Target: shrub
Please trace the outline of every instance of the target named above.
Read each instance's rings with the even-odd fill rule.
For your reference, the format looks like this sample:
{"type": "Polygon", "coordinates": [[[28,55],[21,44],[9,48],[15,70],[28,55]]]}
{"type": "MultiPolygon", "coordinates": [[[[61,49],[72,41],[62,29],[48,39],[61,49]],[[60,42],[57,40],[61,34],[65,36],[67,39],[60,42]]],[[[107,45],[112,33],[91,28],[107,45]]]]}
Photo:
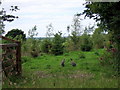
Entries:
{"type": "Polygon", "coordinates": [[[39,53],[36,49],[33,49],[31,52],[31,56],[34,57],[38,57],[39,53]]]}
{"type": "Polygon", "coordinates": [[[35,39],[29,39],[31,38],[28,39],[23,43],[22,48],[22,55],[25,56],[30,56],[35,57],[39,56],[39,54],[41,53],[41,49],[40,45],[41,47],[41,42],[40,41],[35,39]]]}
{"type": "Polygon", "coordinates": [[[107,39],[107,35],[103,34],[102,30],[103,32],[102,28],[99,27],[98,29],[97,27],[93,33],[92,38],[94,48],[95,48],[99,49],[104,47],[105,43],[105,42],[107,39]]]}
{"type": "Polygon", "coordinates": [[[90,51],[92,48],[93,43],[92,42],[91,37],[88,35],[84,34],[80,37],[81,39],[81,43],[80,47],[82,51],[90,51]]]}
{"type": "Polygon", "coordinates": [[[69,39],[69,36],[67,39],[63,44],[64,48],[64,52],[69,53],[67,52],[74,51],[74,47],[75,49],[74,44],[72,41],[72,40],[69,39]]]}
{"type": "Polygon", "coordinates": [[[32,59],[26,56],[23,56],[22,58],[21,56],[22,64],[32,59]]]}
{"type": "Polygon", "coordinates": [[[33,43],[31,48],[31,52],[30,52],[32,57],[38,57],[41,51],[40,49],[39,42],[37,40],[33,40],[33,42],[31,43],[33,43]]]}
{"type": "Polygon", "coordinates": [[[112,62],[112,57],[110,53],[108,52],[104,52],[103,55],[101,55],[99,59],[100,63],[102,66],[107,65],[108,65],[112,64],[111,60],[112,62]]]}
{"type": "Polygon", "coordinates": [[[101,55],[97,52],[93,53],[98,56],[101,55]]]}
{"type": "Polygon", "coordinates": [[[78,55],[79,58],[85,58],[85,54],[82,52],[81,51],[78,55]]]}
{"type": "Polygon", "coordinates": [[[90,51],[92,48],[92,46],[87,44],[83,44],[85,45],[81,45],[81,50],[84,51],[90,51]]]}
{"type": "Polygon", "coordinates": [[[59,55],[63,54],[64,49],[63,46],[63,41],[64,41],[62,37],[61,38],[62,33],[60,32],[59,32],[55,34],[53,40],[52,53],[55,55],[59,55]]]}
{"type": "Polygon", "coordinates": [[[42,45],[41,48],[42,52],[47,53],[51,53],[52,43],[50,40],[46,39],[42,41],[42,45]]]}
{"type": "Polygon", "coordinates": [[[78,50],[80,46],[79,45],[79,36],[77,36],[77,32],[75,31],[74,30],[71,34],[73,35],[71,36],[70,37],[70,38],[72,42],[73,46],[72,44],[73,47],[73,50],[78,50]]]}

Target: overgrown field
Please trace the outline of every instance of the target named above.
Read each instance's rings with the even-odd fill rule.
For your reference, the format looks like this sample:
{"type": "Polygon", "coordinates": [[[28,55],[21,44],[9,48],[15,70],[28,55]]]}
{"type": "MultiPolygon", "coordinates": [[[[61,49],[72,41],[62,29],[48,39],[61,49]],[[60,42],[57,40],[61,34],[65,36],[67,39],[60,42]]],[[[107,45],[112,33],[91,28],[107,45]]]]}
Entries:
{"type": "Polygon", "coordinates": [[[72,52],[66,53],[60,56],[58,56],[43,54],[43,55],[36,58],[24,57],[22,57],[22,77],[17,78],[13,78],[10,80],[14,82],[7,82],[7,79],[4,83],[3,87],[8,88],[8,87],[19,88],[117,88],[118,86],[118,78],[116,78],[113,71],[111,67],[107,66],[102,66],[99,61],[99,56],[103,53],[103,49],[95,51],[97,50],[89,52],[74,51],[72,52]],[[76,64],[76,68],[71,65],[71,61],[70,58],[72,58],[76,64]],[[63,59],[65,59],[65,65],[63,68],[60,64],[63,59]]]}

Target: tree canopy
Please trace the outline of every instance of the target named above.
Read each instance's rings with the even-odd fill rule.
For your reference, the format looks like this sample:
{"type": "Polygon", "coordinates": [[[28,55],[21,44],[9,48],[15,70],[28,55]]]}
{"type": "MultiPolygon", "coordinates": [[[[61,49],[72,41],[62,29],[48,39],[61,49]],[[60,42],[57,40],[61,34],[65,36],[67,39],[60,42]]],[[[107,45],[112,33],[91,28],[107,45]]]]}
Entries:
{"type": "Polygon", "coordinates": [[[109,31],[107,32],[111,31],[113,32],[116,37],[117,35],[116,39],[120,41],[120,39],[118,39],[120,35],[119,28],[120,30],[119,24],[120,26],[120,9],[119,11],[120,6],[120,2],[86,2],[86,7],[85,5],[86,9],[82,14],[85,14],[85,18],[86,17],[94,18],[96,21],[100,21],[100,24],[98,25],[104,26],[105,29],[103,29],[109,31]]]}
{"type": "Polygon", "coordinates": [[[116,50],[117,48],[117,50],[114,55],[114,59],[116,70],[118,71],[118,75],[120,75],[120,70],[119,72],[120,66],[119,68],[120,64],[120,9],[119,11],[120,5],[120,1],[118,2],[92,2],[90,1],[85,3],[86,7],[85,5],[86,9],[82,14],[85,14],[85,17],[94,18],[95,20],[100,22],[99,25],[101,28],[102,26],[105,31],[107,30],[112,36],[114,38],[112,39],[115,44],[114,43],[116,50]]]}
{"type": "Polygon", "coordinates": [[[54,55],[59,55],[63,54],[63,47],[62,42],[63,44],[63,38],[61,37],[62,33],[60,32],[59,32],[55,34],[53,40],[53,42],[52,51],[54,55]]]}
{"type": "Polygon", "coordinates": [[[19,36],[21,36],[21,39],[24,40],[26,39],[26,36],[22,30],[16,29],[12,29],[12,30],[8,32],[5,36],[8,37],[17,38],[15,39],[19,40],[19,36]]]}
{"type": "Polygon", "coordinates": [[[28,35],[30,38],[34,38],[33,37],[38,35],[37,28],[36,24],[33,28],[28,31],[28,35]]]}
{"type": "MultiPolygon", "coordinates": [[[[11,14],[8,14],[4,8],[3,7],[0,11],[0,35],[4,33],[5,32],[4,29],[5,28],[4,21],[10,22],[14,21],[15,18],[17,18],[19,17],[11,14]]],[[[18,8],[18,6],[11,6],[10,10],[11,12],[15,12],[21,9],[18,8]]],[[[1,0],[0,2],[0,6],[2,4],[1,0]]]]}

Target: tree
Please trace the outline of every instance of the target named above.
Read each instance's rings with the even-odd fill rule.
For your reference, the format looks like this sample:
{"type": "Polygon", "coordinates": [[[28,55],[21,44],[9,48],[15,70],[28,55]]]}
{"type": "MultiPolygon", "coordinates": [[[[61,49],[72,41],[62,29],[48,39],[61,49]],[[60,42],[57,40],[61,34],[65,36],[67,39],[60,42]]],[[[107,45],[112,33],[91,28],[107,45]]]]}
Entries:
{"type": "Polygon", "coordinates": [[[31,43],[30,51],[31,50],[30,52],[32,57],[38,57],[38,56],[40,52],[40,48],[38,47],[39,45],[38,46],[38,41],[33,37],[38,35],[37,28],[36,24],[33,28],[28,31],[28,33],[29,39],[28,39],[31,43]]]}
{"type": "Polygon", "coordinates": [[[28,31],[28,35],[30,38],[34,38],[33,37],[38,35],[37,28],[36,24],[33,28],[28,31]]]}
{"type": "Polygon", "coordinates": [[[105,34],[103,33],[102,32],[101,28],[99,27],[100,28],[96,28],[92,36],[93,44],[94,48],[103,48],[105,44],[105,37],[104,39],[105,34]]]}
{"type": "Polygon", "coordinates": [[[42,43],[41,48],[44,53],[51,53],[52,43],[49,39],[46,39],[42,41],[42,43]]]}
{"type": "Polygon", "coordinates": [[[89,2],[91,1],[85,3],[86,7],[85,5],[86,9],[82,14],[86,14],[84,15],[91,18],[94,18],[96,21],[100,21],[100,26],[103,27],[106,32],[106,30],[113,35],[113,41],[111,42],[115,42],[115,48],[117,49],[114,55],[114,61],[117,72],[118,70],[118,75],[120,75],[120,70],[119,72],[120,68],[120,30],[119,32],[120,28],[120,9],[119,11],[120,6],[120,2],[89,2]]]}
{"type": "Polygon", "coordinates": [[[52,51],[54,55],[59,55],[63,54],[63,50],[64,52],[63,47],[63,38],[61,37],[62,33],[60,32],[59,32],[55,34],[53,40],[52,51]]]}
{"type": "Polygon", "coordinates": [[[67,26],[67,32],[69,37],[71,35],[69,34],[70,32],[70,26],[67,26]]]}
{"type": "Polygon", "coordinates": [[[79,37],[78,37],[76,32],[74,30],[72,33],[72,37],[71,35],[70,38],[73,43],[74,50],[78,50],[79,48],[79,37]]]}
{"type": "MultiPolygon", "coordinates": [[[[73,27],[71,28],[72,30],[70,38],[73,43],[74,50],[78,50],[79,48],[79,36],[81,35],[82,31],[81,32],[81,27],[80,20],[81,22],[80,16],[77,16],[77,14],[75,14],[73,20],[73,25],[70,25],[73,27]]],[[[67,30],[69,32],[70,27],[68,25],[67,30]]]]}
{"type": "Polygon", "coordinates": [[[113,32],[113,35],[116,42],[117,43],[120,45],[119,42],[120,44],[120,31],[119,33],[120,26],[119,28],[120,22],[120,17],[119,19],[120,15],[120,10],[117,8],[120,8],[120,2],[101,2],[103,3],[99,2],[86,2],[86,8],[88,9],[84,10],[83,14],[85,14],[85,16],[92,18],[93,18],[97,21],[100,21],[100,25],[99,23],[100,26],[104,26],[105,29],[103,30],[107,30],[109,32],[113,32]]]}
{"type": "Polygon", "coordinates": [[[23,38],[22,39],[22,40],[26,40],[26,34],[24,34],[24,31],[17,29],[12,29],[12,30],[8,32],[5,36],[7,37],[11,37],[13,39],[19,40],[20,38],[19,37],[23,38]]]}
{"type": "Polygon", "coordinates": [[[89,35],[93,33],[94,29],[94,26],[90,26],[90,24],[87,28],[86,26],[84,30],[84,34],[85,34],[89,35]]]}
{"type": "Polygon", "coordinates": [[[82,51],[90,51],[92,48],[93,43],[92,42],[90,35],[87,35],[85,32],[80,38],[81,44],[80,42],[80,47],[82,51]]]}
{"type": "Polygon", "coordinates": [[[0,35],[4,34],[5,33],[4,28],[5,26],[1,20],[0,21],[0,35]]]}
{"type": "MultiPolygon", "coordinates": [[[[4,21],[10,22],[14,21],[15,18],[18,18],[18,16],[10,15],[12,14],[7,14],[7,13],[4,9],[3,7],[1,11],[0,9],[0,35],[4,34],[5,31],[4,30],[5,26],[4,21]]],[[[18,11],[19,10],[18,6],[11,6],[10,12],[11,10],[11,12],[18,11]]],[[[0,6],[2,4],[1,0],[0,2],[0,6]]]]}
{"type": "Polygon", "coordinates": [[[47,27],[46,25],[47,30],[46,35],[46,37],[50,38],[53,34],[54,36],[53,31],[54,29],[51,22],[47,27]]]}
{"type": "MultiPolygon", "coordinates": [[[[81,20],[79,15],[78,17],[76,13],[73,18],[73,25],[71,25],[72,27],[72,32],[75,32],[76,36],[80,36],[82,32],[81,29],[81,25],[80,24],[81,20]]],[[[69,28],[70,28],[70,27],[69,26],[69,28]]]]}

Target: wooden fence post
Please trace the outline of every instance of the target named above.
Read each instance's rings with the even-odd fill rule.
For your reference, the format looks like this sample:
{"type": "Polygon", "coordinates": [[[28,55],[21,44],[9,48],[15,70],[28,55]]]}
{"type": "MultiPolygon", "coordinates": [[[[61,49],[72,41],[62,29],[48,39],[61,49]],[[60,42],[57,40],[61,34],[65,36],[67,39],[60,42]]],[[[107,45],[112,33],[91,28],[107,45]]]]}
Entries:
{"type": "Polygon", "coordinates": [[[21,42],[17,42],[18,45],[16,49],[16,64],[17,74],[20,75],[21,75],[22,71],[21,62],[21,42]]]}
{"type": "MultiPolygon", "coordinates": [[[[8,38],[0,35],[0,39],[1,38],[5,40],[7,40],[15,43],[7,44],[0,44],[0,47],[4,47],[2,46],[7,47],[16,47],[16,63],[14,63],[15,67],[16,74],[21,76],[22,72],[21,58],[21,42],[14,40],[8,38]]],[[[12,65],[8,67],[6,67],[9,68],[14,67],[12,65]]],[[[9,53],[11,52],[6,52],[9,53]]],[[[6,68],[5,68],[5,69],[6,69],[6,68]]]]}

